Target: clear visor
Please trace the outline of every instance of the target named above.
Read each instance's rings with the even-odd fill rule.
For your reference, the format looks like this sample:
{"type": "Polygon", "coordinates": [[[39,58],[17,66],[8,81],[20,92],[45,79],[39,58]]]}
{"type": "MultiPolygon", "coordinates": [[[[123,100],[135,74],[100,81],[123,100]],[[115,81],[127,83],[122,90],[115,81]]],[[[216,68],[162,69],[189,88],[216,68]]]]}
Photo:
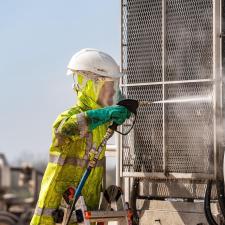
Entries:
{"type": "Polygon", "coordinates": [[[99,105],[104,106],[102,107],[114,105],[118,103],[119,97],[119,79],[116,79],[104,78],[104,80],[101,87],[100,92],[99,90],[98,101],[99,105]]]}
{"type": "MultiPolygon", "coordinates": [[[[74,82],[73,87],[74,88],[82,90],[84,89],[87,83],[87,82],[91,80],[94,84],[94,92],[97,96],[97,100],[96,98],[97,103],[103,107],[117,104],[119,101],[123,99],[119,86],[119,78],[113,78],[100,76],[91,72],[83,71],[77,71],[77,72],[73,74],[73,78],[74,82]],[[77,77],[78,74],[82,74],[84,78],[83,81],[78,84],[77,77]]],[[[89,96],[92,97],[94,96],[89,96]]]]}

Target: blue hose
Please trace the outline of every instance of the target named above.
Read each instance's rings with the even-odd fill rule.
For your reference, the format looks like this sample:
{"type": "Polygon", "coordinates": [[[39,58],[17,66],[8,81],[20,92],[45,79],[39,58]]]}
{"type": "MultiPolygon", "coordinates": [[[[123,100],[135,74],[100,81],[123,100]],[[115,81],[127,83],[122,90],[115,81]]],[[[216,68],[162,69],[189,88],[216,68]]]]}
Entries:
{"type": "Polygon", "coordinates": [[[92,169],[93,168],[89,166],[86,170],[81,179],[78,186],[77,187],[74,197],[74,199],[75,203],[76,203],[81,194],[81,192],[84,186],[86,181],[90,174],[92,169]]]}
{"type": "Polygon", "coordinates": [[[73,202],[71,206],[71,210],[68,217],[66,223],[64,224],[69,225],[69,222],[72,215],[72,211],[75,207],[75,205],[81,194],[81,192],[85,184],[85,183],[89,176],[91,172],[92,168],[93,167],[88,166],[88,167],[82,177],[79,183],[75,192],[75,194],[73,198],[73,202]]]}

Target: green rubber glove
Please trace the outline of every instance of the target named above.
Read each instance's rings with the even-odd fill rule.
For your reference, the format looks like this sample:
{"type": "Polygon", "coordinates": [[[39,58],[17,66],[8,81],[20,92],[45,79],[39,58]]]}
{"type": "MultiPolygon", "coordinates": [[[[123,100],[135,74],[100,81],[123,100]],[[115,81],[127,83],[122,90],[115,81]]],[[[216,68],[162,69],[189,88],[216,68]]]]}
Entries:
{"type": "Polygon", "coordinates": [[[86,111],[86,113],[88,121],[88,127],[90,131],[101,125],[111,121],[117,123],[115,124],[121,125],[125,120],[129,118],[131,114],[129,110],[125,107],[116,105],[117,106],[113,106],[105,107],[100,109],[90,110],[86,111]]]}

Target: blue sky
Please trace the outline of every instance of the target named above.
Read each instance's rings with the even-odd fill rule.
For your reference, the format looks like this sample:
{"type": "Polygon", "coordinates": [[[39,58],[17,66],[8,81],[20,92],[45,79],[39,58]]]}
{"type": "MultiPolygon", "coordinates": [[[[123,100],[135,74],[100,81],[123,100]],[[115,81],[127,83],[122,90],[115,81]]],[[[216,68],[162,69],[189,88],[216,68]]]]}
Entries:
{"type": "Polygon", "coordinates": [[[65,75],[66,70],[66,66],[71,56],[77,51],[86,47],[98,48],[109,53],[119,62],[120,58],[120,0],[60,0],[44,0],[32,1],[26,0],[14,1],[10,1],[1,1],[0,6],[0,84],[1,91],[0,98],[0,108],[1,112],[0,117],[0,152],[5,152],[7,157],[11,162],[16,158],[26,156],[36,157],[45,159],[48,155],[48,150],[51,140],[51,126],[57,115],[75,103],[75,95],[72,89],[72,78],[65,75]]]}

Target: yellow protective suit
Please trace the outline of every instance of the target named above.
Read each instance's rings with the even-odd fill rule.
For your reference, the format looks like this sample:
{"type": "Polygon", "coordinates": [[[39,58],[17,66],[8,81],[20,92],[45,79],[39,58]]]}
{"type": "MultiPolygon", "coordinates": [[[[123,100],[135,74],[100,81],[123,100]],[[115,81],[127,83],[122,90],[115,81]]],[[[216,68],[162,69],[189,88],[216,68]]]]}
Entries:
{"type": "MultiPolygon", "coordinates": [[[[33,218],[30,224],[33,225],[51,225],[55,224],[51,215],[53,211],[59,207],[61,201],[62,195],[69,186],[77,186],[87,166],[90,150],[97,147],[100,143],[105,135],[108,124],[105,124],[98,127],[91,132],[88,131],[88,122],[84,112],[91,109],[101,108],[97,103],[99,93],[104,82],[103,80],[86,80],[84,75],[78,74],[78,84],[81,88],[78,91],[78,100],[76,106],[59,115],[53,125],[52,139],[52,143],[50,147],[50,152],[49,161],[42,182],[39,197],[33,218]]],[[[99,202],[104,166],[104,150],[100,156],[100,159],[95,169],[93,169],[82,191],[86,203],[89,209],[97,209],[99,202]]]]}

